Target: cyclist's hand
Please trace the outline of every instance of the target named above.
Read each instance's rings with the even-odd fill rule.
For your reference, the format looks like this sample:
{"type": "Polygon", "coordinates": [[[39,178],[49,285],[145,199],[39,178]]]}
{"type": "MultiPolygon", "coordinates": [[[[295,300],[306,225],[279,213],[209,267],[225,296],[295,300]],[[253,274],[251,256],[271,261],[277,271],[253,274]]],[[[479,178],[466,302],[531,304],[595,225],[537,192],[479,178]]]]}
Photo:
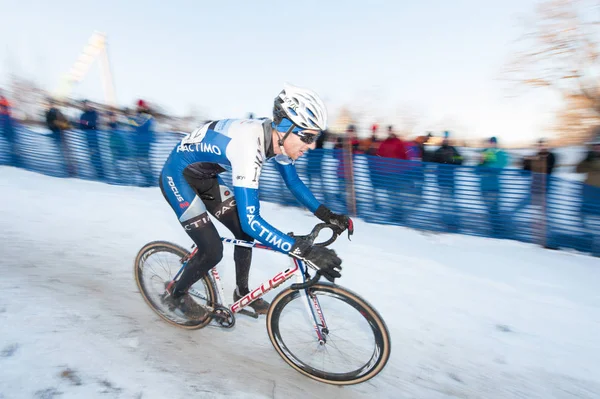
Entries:
{"type": "Polygon", "coordinates": [[[329,223],[337,227],[339,229],[333,230],[339,235],[348,229],[348,234],[349,236],[353,234],[353,222],[351,218],[345,215],[343,215],[332,213],[330,218],[328,222],[329,223]]]}
{"type": "Polygon", "coordinates": [[[320,219],[326,223],[331,224],[337,228],[333,230],[337,235],[341,235],[347,228],[349,236],[353,234],[353,222],[351,218],[345,215],[338,214],[334,213],[323,205],[320,205],[318,209],[316,210],[315,215],[320,219]]]}
{"type": "Polygon", "coordinates": [[[295,243],[290,250],[289,255],[304,261],[320,271],[322,275],[330,281],[333,282],[335,278],[341,277],[341,260],[337,255],[334,250],[323,247],[314,246],[302,239],[296,239],[295,243]]]}

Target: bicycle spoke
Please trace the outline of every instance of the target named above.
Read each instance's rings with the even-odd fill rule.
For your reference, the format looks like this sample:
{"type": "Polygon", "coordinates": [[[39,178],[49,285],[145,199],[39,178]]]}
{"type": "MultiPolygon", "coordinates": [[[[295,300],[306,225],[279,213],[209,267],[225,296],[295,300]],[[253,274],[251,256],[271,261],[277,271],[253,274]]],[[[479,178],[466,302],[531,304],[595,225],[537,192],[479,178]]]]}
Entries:
{"type": "Polygon", "coordinates": [[[328,343],[336,349],[340,354],[345,359],[350,363],[356,363],[361,361],[359,358],[353,357],[339,349],[334,341],[335,340],[329,340],[328,343]],[[352,362],[348,361],[351,359],[354,361],[352,362]]]}
{"type": "Polygon", "coordinates": [[[160,256],[159,259],[158,258],[157,263],[159,263],[159,264],[167,274],[167,275],[172,276],[171,270],[170,266],[168,271],[164,266],[163,262],[160,261],[160,256]]]}
{"type": "MultiPolygon", "coordinates": [[[[159,272],[155,269],[154,264],[148,264],[150,265],[146,265],[145,268],[150,269],[154,275],[159,276],[160,276],[159,272]]],[[[164,266],[163,269],[164,271],[164,266]]]]}
{"type": "MultiPolygon", "coordinates": [[[[152,265],[150,268],[152,270],[153,274],[153,276],[155,276],[159,278],[162,278],[156,271],[152,265]]],[[[163,281],[164,283],[164,279],[163,277],[163,281]]]]}

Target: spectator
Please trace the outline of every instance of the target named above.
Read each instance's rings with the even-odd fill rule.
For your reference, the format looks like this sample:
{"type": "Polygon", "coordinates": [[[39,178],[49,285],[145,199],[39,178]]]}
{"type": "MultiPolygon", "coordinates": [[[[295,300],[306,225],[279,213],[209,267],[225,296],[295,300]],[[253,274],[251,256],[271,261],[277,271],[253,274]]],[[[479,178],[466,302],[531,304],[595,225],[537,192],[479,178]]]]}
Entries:
{"type": "Polygon", "coordinates": [[[0,115],[6,115],[10,117],[11,115],[10,108],[10,104],[6,98],[2,95],[0,95],[0,115]]]}
{"type": "Polygon", "coordinates": [[[600,133],[588,144],[589,149],[585,158],[576,166],[576,173],[586,173],[587,175],[582,190],[581,216],[583,221],[583,224],[588,230],[592,236],[592,242],[595,243],[592,249],[594,256],[600,256],[600,244],[598,243],[600,234],[600,223],[598,223],[598,216],[600,216],[600,133]]]}
{"type": "Polygon", "coordinates": [[[417,155],[418,159],[423,162],[431,162],[432,158],[431,152],[427,149],[426,145],[433,134],[429,133],[425,136],[419,136],[415,139],[415,143],[418,150],[417,155]]]}
{"type": "Polygon", "coordinates": [[[458,212],[455,201],[455,174],[457,167],[463,163],[463,158],[456,148],[449,143],[449,138],[450,132],[445,131],[442,146],[435,151],[432,156],[431,161],[438,164],[437,169],[437,182],[440,192],[440,202],[442,218],[442,223],[451,231],[458,231],[460,223],[458,219],[458,212]]]}
{"type": "Polygon", "coordinates": [[[459,152],[457,151],[455,147],[450,145],[449,138],[450,133],[447,130],[444,134],[444,138],[441,147],[434,152],[432,156],[432,162],[449,165],[462,165],[463,162],[463,158],[459,152]]]}
{"type": "Polygon", "coordinates": [[[81,114],[79,124],[80,122],[80,130],[96,130],[97,128],[98,116],[97,112],[89,102],[88,100],[83,100],[82,103],[84,112],[81,114]]]}
{"type": "Polygon", "coordinates": [[[380,144],[376,154],[377,156],[387,158],[391,158],[405,160],[409,160],[408,148],[404,141],[399,138],[394,131],[393,126],[389,125],[388,128],[388,137],[380,144]]]}
{"type": "Polygon", "coordinates": [[[538,140],[538,152],[534,155],[523,158],[523,170],[531,172],[531,187],[530,191],[520,203],[514,209],[513,214],[515,214],[528,205],[532,203],[532,197],[534,203],[539,205],[544,204],[552,182],[551,177],[556,161],[556,155],[548,150],[547,142],[543,139],[538,140]]]}
{"type": "Polygon", "coordinates": [[[149,156],[151,145],[154,140],[153,127],[155,122],[149,107],[144,100],[137,101],[137,111],[135,116],[129,118],[129,123],[135,130],[134,138],[135,140],[135,152],[134,156],[136,159],[139,171],[144,180],[144,186],[149,187],[154,185],[155,181],[149,156]]]}
{"type": "Polygon", "coordinates": [[[387,130],[388,132],[388,137],[380,143],[376,153],[377,157],[370,157],[369,168],[371,175],[371,180],[374,191],[373,196],[375,204],[374,208],[376,213],[380,213],[387,214],[390,221],[399,224],[406,224],[408,212],[410,209],[406,196],[413,193],[411,177],[406,173],[409,167],[408,162],[409,157],[407,144],[394,132],[393,126],[389,125],[387,130]],[[379,201],[378,195],[380,191],[384,193],[387,200],[383,201],[379,201]]]}
{"type": "Polygon", "coordinates": [[[370,138],[364,141],[363,148],[364,153],[368,155],[373,156],[377,154],[381,141],[377,136],[378,126],[377,124],[373,124],[371,128],[371,134],[370,138]]]}
{"type": "Polygon", "coordinates": [[[10,165],[17,167],[22,165],[19,149],[16,140],[16,130],[11,115],[10,104],[4,96],[0,95],[0,132],[6,139],[10,148],[10,165]]]}
{"type": "Polygon", "coordinates": [[[600,188],[600,133],[598,136],[588,143],[589,147],[586,157],[577,165],[576,172],[579,173],[586,173],[585,185],[596,188],[600,188]]]}
{"type": "Polygon", "coordinates": [[[413,178],[413,183],[414,193],[416,197],[415,200],[415,204],[423,201],[423,197],[425,184],[425,172],[427,165],[424,164],[431,161],[431,154],[427,149],[425,145],[431,136],[431,133],[426,136],[419,136],[414,140],[413,151],[411,155],[412,162],[411,175],[413,178]]]}
{"type": "Polygon", "coordinates": [[[119,123],[117,115],[114,111],[115,110],[109,110],[107,113],[108,121],[106,125],[108,129],[108,130],[113,131],[117,130],[119,127],[119,123]]]}
{"type": "Polygon", "coordinates": [[[524,170],[533,172],[534,174],[532,181],[532,189],[549,191],[550,183],[550,176],[551,176],[556,163],[556,155],[550,151],[545,140],[543,138],[538,141],[538,153],[531,157],[525,157],[523,163],[524,170]]]}
{"type": "Polygon", "coordinates": [[[501,219],[500,212],[500,194],[501,190],[500,179],[500,175],[505,167],[508,166],[509,160],[507,153],[499,148],[496,137],[491,137],[488,142],[488,148],[481,153],[479,165],[480,182],[483,201],[488,211],[490,225],[494,237],[502,238],[507,237],[508,233],[505,221],[501,219]]]}
{"type": "Polygon", "coordinates": [[[128,162],[128,155],[127,143],[123,131],[119,127],[117,116],[114,111],[110,110],[107,114],[108,119],[107,126],[110,136],[109,143],[113,160],[114,168],[119,182],[124,183],[127,176],[128,162]]]}
{"type": "Polygon", "coordinates": [[[69,177],[74,177],[76,174],[74,164],[71,159],[70,154],[65,135],[65,131],[70,128],[70,125],[66,118],[58,108],[57,102],[53,99],[49,99],[49,108],[46,114],[46,123],[51,132],[50,136],[54,142],[66,166],[66,170],[69,177]]]}
{"type": "Polygon", "coordinates": [[[103,164],[99,144],[97,128],[98,118],[97,112],[87,100],[83,100],[83,105],[84,111],[80,117],[79,123],[80,125],[80,129],[84,132],[88,146],[89,154],[91,162],[95,170],[97,178],[101,180],[105,179],[104,167],[103,164]]]}

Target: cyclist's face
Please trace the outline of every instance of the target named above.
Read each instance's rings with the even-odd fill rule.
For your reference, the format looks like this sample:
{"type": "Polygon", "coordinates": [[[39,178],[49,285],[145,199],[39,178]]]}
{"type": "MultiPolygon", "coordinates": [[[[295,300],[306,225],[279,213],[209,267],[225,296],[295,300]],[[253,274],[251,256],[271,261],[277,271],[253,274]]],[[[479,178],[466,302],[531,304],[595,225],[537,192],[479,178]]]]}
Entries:
{"type": "MultiPolygon", "coordinates": [[[[286,152],[293,160],[297,159],[310,149],[315,149],[316,145],[315,141],[309,144],[302,140],[302,137],[296,134],[290,134],[284,142],[284,148],[286,152]]],[[[318,135],[320,131],[312,130],[305,130],[302,132],[308,135],[318,135]]]]}

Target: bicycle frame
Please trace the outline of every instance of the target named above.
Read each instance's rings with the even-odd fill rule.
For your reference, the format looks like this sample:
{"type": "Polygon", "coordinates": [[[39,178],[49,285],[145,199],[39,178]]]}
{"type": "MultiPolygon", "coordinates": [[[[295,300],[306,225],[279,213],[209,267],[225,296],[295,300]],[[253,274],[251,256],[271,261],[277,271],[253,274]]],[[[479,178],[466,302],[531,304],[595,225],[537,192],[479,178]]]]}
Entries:
{"type": "MultiPolygon", "coordinates": [[[[254,301],[258,299],[271,290],[278,287],[291,278],[295,276],[298,283],[305,283],[306,265],[302,260],[291,258],[291,266],[277,274],[247,294],[234,303],[228,306],[232,313],[237,313],[254,301]]],[[[318,340],[322,343],[326,342],[327,326],[318,299],[315,295],[310,295],[307,289],[302,289],[301,292],[305,299],[306,309],[309,317],[312,321],[313,327],[317,335],[318,340]]],[[[251,248],[257,248],[275,251],[275,250],[260,243],[221,237],[222,242],[239,246],[251,248]]],[[[217,288],[218,302],[226,305],[223,287],[221,283],[221,279],[216,267],[213,267],[210,271],[209,275],[217,288]]],[[[185,262],[181,269],[174,278],[175,279],[180,275],[187,262],[185,262]]],[[[197,248],[191,253],[190,257],[194,255],[197,250],[197,248]]]]}

